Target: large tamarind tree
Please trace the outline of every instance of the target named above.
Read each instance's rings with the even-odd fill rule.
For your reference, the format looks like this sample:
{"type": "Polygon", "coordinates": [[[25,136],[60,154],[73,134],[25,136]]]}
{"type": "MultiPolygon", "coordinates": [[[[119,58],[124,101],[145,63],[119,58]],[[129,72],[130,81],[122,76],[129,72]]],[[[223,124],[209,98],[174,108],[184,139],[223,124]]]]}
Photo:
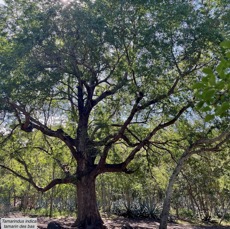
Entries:
{"type": "Polygon", "coordinates": [[[3,161],[0,166],[32,184],[35,189],[44,192],[59,184],[72,184],[76,186],[78,212],[75,225],[82,229],[92,225],[96,228],[103,228],[103,222],[99,213],[96,200],[95,183],[97,176],[103,173],[115,172],[132,173],[132,161],[136,159],[136,155],[151,146],[151,142],[161,131],[179,121],[181,116],[192,119],[194,100],[192,85],[203,76],[197,72],[215,59],[214,53],[218,52],[218,45],[223,39],[226,27],[221,20],[217,7],[214,12],[211,5],[194,4],[190,1],[90,1],[6,0],[1,9],[0,68],[0,105],[3,130],[2,150],[7,144],[7,140],[19,137],[18,132],[26,133],[18,144],[24,145],[16,151],[12,148],[11,160],[16,158],[22,169],[18,170],[3,161]],[[50,143],[54,138],[55,144],[64,145],[63,154],[68,154],[75,162],[76,167],[66,171],[66,166],[60,159],[58,163],[66,176],[54,179],[43,186],[38,184],[30,167],[20,154],[20,149],[25,149],[33,134],[40,132],[44,137],[46,144],[42,143],[35,149],[47,152],[52,148],[50,143]],[[115,153],[119,155],[119,160],[110,157],[115,153]],[[125,146],[118,149],[118,145],[125,146]]]}

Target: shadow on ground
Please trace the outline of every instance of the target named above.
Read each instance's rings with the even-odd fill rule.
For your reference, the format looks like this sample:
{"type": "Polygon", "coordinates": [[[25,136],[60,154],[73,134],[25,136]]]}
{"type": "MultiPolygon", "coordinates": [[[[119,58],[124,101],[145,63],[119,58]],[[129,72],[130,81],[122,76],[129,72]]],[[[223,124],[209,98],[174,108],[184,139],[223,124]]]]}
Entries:
{"type": "MultiPolygon", "coordinates": [[[[129,219],[121,217],[114,217],[110,218],[108,217],[104,217],[103,220],[104,220],[104,224],[109,228],[107,229],[120,229],[125,225],[129,225],[134,229],[158,229],[159,227],[159,222],[157,222],[153,220],[147,219],[141,220],[129,219]]],[[[64,217],[56,218],[42,217],[38,217],[38,228],[41,229],[46,229],[49,222],[55,221],[61,224],[63,228],[68,229],[73,228],[71,229],[75,229],[74,228],[70,226],[74,223],[75,219],[74,217],[64,217]]],[[[217,225],[203,226],[181,225],[179,224],[172,223],[168,224],[168,229],[230,229],[230,226],[219,226],[217,225]]],[[[24,215],[20,212],[12,212],[14,213],[10,213],[5,217],[15,218],[19,218],[28,217],[28,215],[24,215]]],[[[36,217],[34,216],[29,216],[32,217],[36,217]]]]}

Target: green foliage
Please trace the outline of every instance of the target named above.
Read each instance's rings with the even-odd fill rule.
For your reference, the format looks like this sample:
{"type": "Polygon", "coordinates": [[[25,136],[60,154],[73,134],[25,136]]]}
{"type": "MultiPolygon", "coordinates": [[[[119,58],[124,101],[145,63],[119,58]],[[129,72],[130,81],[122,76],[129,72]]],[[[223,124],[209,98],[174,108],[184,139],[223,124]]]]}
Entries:
{"type": "Polygon", "coordinates": [[[189,209],[190,210],[186,209],[180,209],[179,214],[182,218],[186,219],[190,219],[194,218],[194,212],[193,211],[189,209]]]}
{"type": "Polygon", "coordinates": [[[199,101],[197,105],[197,109],[207,113],[205,120],[206,122],[213,120],[215,116],[224,117],[229,116],[230,106],[230,75],[230,41],[224,41],[220,44],[223,49],[223,55],[217,66],[213,68],[209,67],[203,69],[203,73],[205,74],[202,78],[202,80],[194,84],[193,88],[197,91],[195,94],[199,101]]]}
{"type": "MultiPolygon", "coordinates": [[[[204,121],[213,121],[214,116],[227,117],[229,110],[229,41],[221,43],[225,53],[217,66],[204,69],[200,81],[196,83],[198,70],[209,64],[215,63],[220,49],[219,44],[227,34],[226,23],[223,19],[228,13],[224,4],[200,4],[200,8],[191,1],[145,1],[70,1],[65,4],[61,1],[37,0],[33,1],[19,0],[6,0],[6,6],[1,8],[0,41],[0,114],[3,120],[0,124],[3,128],[0,155],[2,166],[30,183],[37,188],[44,187],[57,177],[65,183],[81,184],[86,176],[95,178],[99,173],[112,172],[137,171],[129,177],[108,174],[98,179],[98,193],[101,207],[106,201],[106,208],[110,208],[111,202],[123,199],[126,206],[136,201],[141,206],[146,204],[151,211],[160,205],[170,174],[173,170],[176,162],[186,148],[204,137],[216,135],[207,131],[204,121]],[[194,95],[194,88],[198,102],[197,109],[208,114],[203,121],[190,105],[194,95]],[[32,129],[24,128],[27,121],[32,129]],[[104,186],[108,197],[103,195],[104,186]],[[62,166],[68,166],[68,171],[64,170],[62,166]]],[[[48,200],[54,198],[62,202],[73,198],[73,189],[65,186],[51,190],[47,195],[44,209],[52,205],[48,200]]],[[[204,173],[202,180],[204,182],[210,170],[199,168],[199,160],[192,158],[189,165],[198,173],[204,173]]],[[[207,181],[212,190],[216,190],[217,182],[214,178],[207,181]]],[[[23,185],[17,190],[20,194],[26,191],[27,186],[23,185]]],[[[10,180],[6,187],[13,186],[10,180]]],[[[203,188],[202,192],[207,194],[208,190],[203,188]]],[[[19,186],[18,179],[15,185],[19,186]]]]}

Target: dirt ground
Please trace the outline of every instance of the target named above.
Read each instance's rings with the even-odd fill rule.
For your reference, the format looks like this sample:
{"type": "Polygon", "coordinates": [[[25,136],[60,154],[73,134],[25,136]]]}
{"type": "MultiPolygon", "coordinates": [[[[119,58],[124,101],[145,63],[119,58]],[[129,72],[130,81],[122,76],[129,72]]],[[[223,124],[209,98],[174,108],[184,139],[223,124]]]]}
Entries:
{"type": "MultiPolygon", "coordinates": [[[[128,219],[121,217],[115,217],[111,218],[105,217],[103,219],[105,224],[108,228],[109,229],[119,229],[123,227],[121,226],[127,225],[127,224],[131,226],[135,229],[158,229],[159,225],[159,223],[152,220],[138,220],[128,219]]],[[[62,227],[67,229],[70,228],[75,229],[71,227],[75,219],[72,217],[53,218],[45,217],[38,217],[38,227],[39,229],[43,229],[47,228],[48,223],[52,221],[54,221],[59,222],[62,226],[62,227]]],[[[203,226],[195,226],[187,224],[185,225],[173,224],[169,224],[167,229],[230,229],[230,226],[215,226],[211,225],[203,226]]],[[[19,212],[13,212],[15,213],[10,213],[7,217],[15,218],[19,218],[26,217],[26,216],[19,212]]]]}

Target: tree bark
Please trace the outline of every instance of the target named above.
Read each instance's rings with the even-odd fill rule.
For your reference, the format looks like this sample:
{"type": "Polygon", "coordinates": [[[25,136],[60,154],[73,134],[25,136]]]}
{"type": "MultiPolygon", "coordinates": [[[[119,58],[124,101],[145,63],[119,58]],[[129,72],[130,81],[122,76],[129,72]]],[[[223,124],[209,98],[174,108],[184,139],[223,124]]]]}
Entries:
{"type": "Polygon", "coordinates": [[[182,168],[186,160],[188,159],[189,155],[190,154],[184,153],[180,159],[179,160],[174,170],[173,171],[172,175],[170,177],[169,182],[167,187],[162,211],[161,216],[159,229],[167,229],[168,218],[170,209],[170,205],[173,188],[174,182],[175,184],[176,179],[182,168]]]}
{"type": "Polygon", "coordinates": [[[96,178],[93,176],[88,175],[81,178],[77,183],[77,219],[73,226],[79,227],[77,228],[80,229],[101,229],[107,228],[102,224],[104,224],[99,212],[97,204],[96,195],[95,182],[96,178]]]}
{"type": "Polygon", "coordinates": [[[168,218],[170,209],[171,195],[172,195],[173,185],[175,181],[176,176],[172,175],[170,178],[170,180],[167,188],[165,197],[163,205],[163,209],[161,215],[160,224],[159,229],[167,229],[168,218]]]}

